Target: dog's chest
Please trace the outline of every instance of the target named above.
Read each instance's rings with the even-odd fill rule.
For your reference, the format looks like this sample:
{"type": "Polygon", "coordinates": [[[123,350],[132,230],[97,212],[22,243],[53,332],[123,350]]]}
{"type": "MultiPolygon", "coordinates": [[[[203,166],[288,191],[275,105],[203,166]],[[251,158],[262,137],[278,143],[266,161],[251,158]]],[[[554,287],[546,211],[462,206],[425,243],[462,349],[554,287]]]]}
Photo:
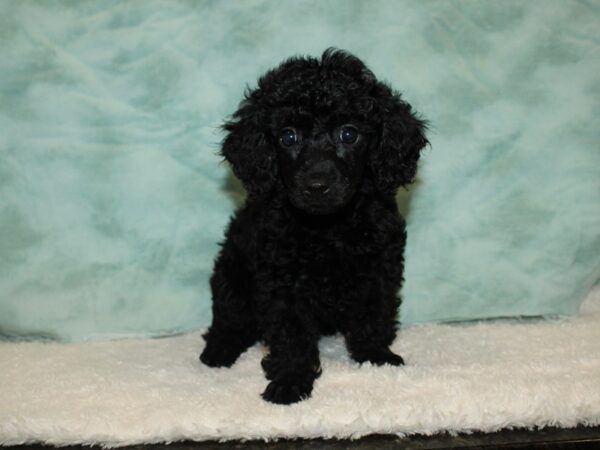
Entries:
{"type": "Polygon", "coordinates": [[[356,302],[358,297],[363,297],[372,271],[373,258],[363,252],[359,252],[362,241],[356,241],[315,239],[310,237],[298,240],[298,245],[294,250],[294,257],[290,261],[293,283],[291,287],[295,297],[301,301],[310,302],[311,307],[326,310],[331,310],[336,313],[342,312],[347,306],[356,302]]]}
{"type": "Polygon", "coordinates": [[[316,307],[320,305],[324,308],[343,308],[344,303],[356,303],[357,299],[363,296],[373,278],[373,272],[377,265],[379,249],[375,242],[373,234],[364,228],[360,230],[350,229],[339,230],[335,233],[322,233],[284,226],[275,233],[257,233],[254,263],[255,271],[266,274],[270,282],[280,286],[297,301],[310,303],[316,307]]]}
{"type": "Polygon", "coordinates": [[[312,316],[323,334],[329,334],[340,330],[355,317],[360,316],[369,300],[376,274],[381,263],[381,246],[377,245],[374,233],[367,231],[364,226],[361,230],[346,229],[342,232],[325,234],[316,232],[304,232],[292,226],[284,225],[277,229],[271,228],[268,233],[263,230],[255,230],[255,237],[249,241],[254,243],[250,259],[257,289],[275,293],[275,299],[282,300],[290,306],[312,316]]]}

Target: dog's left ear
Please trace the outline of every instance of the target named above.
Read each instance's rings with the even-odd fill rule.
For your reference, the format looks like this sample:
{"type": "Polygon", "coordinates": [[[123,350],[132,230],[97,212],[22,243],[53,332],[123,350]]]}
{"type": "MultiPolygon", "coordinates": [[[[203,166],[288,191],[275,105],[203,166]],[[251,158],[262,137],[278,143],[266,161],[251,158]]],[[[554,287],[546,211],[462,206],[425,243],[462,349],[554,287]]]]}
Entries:
{"type": "Polygon", "coordinates": [[[403,101],[398,93],[393,92],[387,85],[379,83],[374,96],[380,114],[381,126],[379,141],[376,147],[372,151],[370,162],[371,169],[376,186],[381,192],[392,194],[401,186],[406,186],[412,182],[416,173],[418,160],[422,149],[428,142],[425,136],[426,122],[416,115],[409,104],[403,101]]]}

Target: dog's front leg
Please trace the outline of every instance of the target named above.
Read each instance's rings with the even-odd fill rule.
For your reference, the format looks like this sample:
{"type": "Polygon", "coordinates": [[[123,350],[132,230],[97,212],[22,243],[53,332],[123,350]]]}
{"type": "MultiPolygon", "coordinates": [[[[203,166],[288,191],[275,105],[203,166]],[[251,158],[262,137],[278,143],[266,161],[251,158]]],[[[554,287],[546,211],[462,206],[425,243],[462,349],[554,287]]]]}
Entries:
{"type": "Polygon", "coordinates": [[[318,348],[318,335],[309,331],[299,318],[287,314],[271,322],[265,336],[265,343],[270,347],[270,352],[261,362],[267,378],[270,382],[262,395],[264,399],[270,402],[281,404],[290,404],[310,397],[314,381],[321,373],[318,348]]]}

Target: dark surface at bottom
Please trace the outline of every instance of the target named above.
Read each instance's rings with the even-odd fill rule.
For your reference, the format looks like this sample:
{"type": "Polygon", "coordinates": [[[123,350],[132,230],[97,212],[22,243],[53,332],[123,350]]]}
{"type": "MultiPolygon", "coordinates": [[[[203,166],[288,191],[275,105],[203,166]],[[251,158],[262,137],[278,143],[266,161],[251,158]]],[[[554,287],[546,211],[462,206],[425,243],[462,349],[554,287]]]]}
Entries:
{"type": "MultiPolygon", "coordinates": [[[[400,449],[485,449],[489,450],[496,449],[600,449],[600,427],[578,427],[569,429],[553,428],[546,428],[538,430],[504,430],[494,433],[461,434],[454,436],[443,434],[431,436],[411,436],[402,438],[388,435],[373,435],[355,440],[318,439],[308,440],[281,440],[274,442],[252,441],[230,441],[221,443],[212,441],[200,442],[185,441],[168,444],[137,445],[120,448],[124,450],[205,450],[210,449],[229,450],[233,449],[248,450],[310,450],[375,449],[379,450],[400,449]]],[[[37,444],[6,447],[2,450],[47,450],[53,447],[37,444]]],[[[79,450],[88,449],[88,446],[68,446],[60,449],[65,450],[79,450]]]]}

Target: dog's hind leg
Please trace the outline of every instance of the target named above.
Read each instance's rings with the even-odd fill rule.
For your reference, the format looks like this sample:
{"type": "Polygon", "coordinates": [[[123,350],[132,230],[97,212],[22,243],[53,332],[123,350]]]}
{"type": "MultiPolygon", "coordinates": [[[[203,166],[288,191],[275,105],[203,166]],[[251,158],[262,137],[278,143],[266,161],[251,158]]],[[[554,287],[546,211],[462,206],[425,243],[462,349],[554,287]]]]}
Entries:
{"type": "Polygon", "coordinates": [[[207,332],[203,335],[206,345],[199,359],[209,367],[230,367],[242,353],[255,343],[259,338],[254,311],[252,306],[250,282],[248,272],[240,265],[239,259],[223,252],[217,260],[211,282],[213,298],[213,315],[212,324],[207,332]]]}
{"type": "Polygon", "coordinates": [[[397,366],[405,364],[402,357],[392,352],[389,347],[393,342],[396,336],[397,321],[396,319],[399,301],[393,291],[385,295],[375,292],[369,305],[377,305],[363,316],[354,321],[348,328],[343,331],[347,347],[352,358],[359,363],[370,362],[376,365],[388,364],[397,366]]]}

